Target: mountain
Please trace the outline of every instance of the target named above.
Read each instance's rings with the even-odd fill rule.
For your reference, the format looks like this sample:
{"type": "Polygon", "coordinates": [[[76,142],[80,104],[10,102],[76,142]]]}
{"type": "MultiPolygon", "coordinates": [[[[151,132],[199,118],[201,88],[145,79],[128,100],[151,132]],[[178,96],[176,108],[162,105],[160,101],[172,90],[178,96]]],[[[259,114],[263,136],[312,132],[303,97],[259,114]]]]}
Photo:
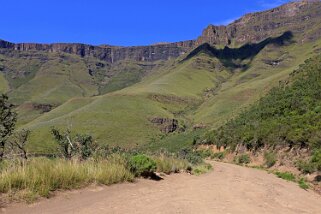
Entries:
{"type": "Polygon", "coordinates": [[[303,1],[295,1],[267,11],[255,13],[251,13],[246,15],[227,26],[216,26],[210,25],[205,29],[200,37],[196,40],[196,46],[206,42],[212,45],[225,46],[238,46],[250,43],[257,43],[269,37],[276,37],[287,31],[290,31],[301,40],[297,41],[303,43],[308,41],[312,41],[319,38],[321,34],[320,23],[320,0],[305,0],[303,1]]]}
{"type": "Polygon", "coordinates": [[[134,47],[96,46],[81,44],[15,44],[0,40],[0,91],[8,93],[19,114],[18,127],[32,129],[30,151],[42,153],[55,152],[55,147],[50,136],[50,127],[69,127],[78,132],[91,134],[101,143],[131,148],[165,140],[182,138],[195,129],[209,129],[221,126],[228,120],[236,116],[245,108],[256,101],[281,81],[288,79],[288,75],[307,59],[321,53],[321,1],[301,1],[289,3],[271,10],[246,15],[228,26],[208,26],[198,39],[174,43],[164,43],[147,46],[134,47]]]}

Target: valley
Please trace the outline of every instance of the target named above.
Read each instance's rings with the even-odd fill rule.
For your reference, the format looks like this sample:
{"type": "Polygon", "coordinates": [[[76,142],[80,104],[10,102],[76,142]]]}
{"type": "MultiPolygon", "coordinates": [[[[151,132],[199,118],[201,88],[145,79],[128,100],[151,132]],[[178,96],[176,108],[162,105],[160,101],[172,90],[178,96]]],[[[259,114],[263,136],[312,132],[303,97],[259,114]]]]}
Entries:
{"type": "Polygon", "coordinates": [[[226,27],[209,26],[197,40],[167,44],[162,44],[143,47],[124,47],[102,46],[98,47],[79,44],[54,44],[50,45],[34,44],[15,44],[3,41],[1,47],[2,89],[7,92],[11,100],[17,107],[19,128],[32,129],[30,153],[52,153],[55,149],[52,142],[48,136],[50,127],[69,127],[93,135],[100,143],[130,148],[144,144],[164,134],[149,121],[153,118],[176,118],[186,131],[191,131],[194,125],[202,124],[211,129],[221,125],[265,94],[280,81],[287,79],[289,74],[307,59],[317,54],[320,48],[321,40],[316,36],[320,30],[318,2],[312,3],[290,3],[275,10],[247,15],[226,27]],[[263,36],[254,30],[258,21],[264,29],[263,36]],[[250,32],[244,41],[240,37],[246,28],[250,32]],[[307,16],[312,17],[296,25],[296,20],[307,16]],[[278,27],[272,26],[282,16],[283,22],[278,27]],[[293,14],[283,14],[281,10],[294,10],[293,14]],[[269,18],[263,21],[262,17],[268,14],[269,18]],[[291,26],[283,31],[285,25],[291,26]],[[201,43],[209,44],[197,47],[201,43]],[[91,123],[85,123],[92,118],[91,123]],[[126,126],[126,131],[120,131],[126,126]],[[251,43],[247,43],[250,38],[251,43]]]}
{"type": "Polygon", "coordinates": [[[214,210],[225,213],[318,213],[320,209],[321,175],[321,95],[321,0],[301,0],[289,2],[275,8],[247,14],[227,25],[209,25],[194,39],[176,42],[164,42],[143,46],[94,45],[77,43],[15,43],[0,39],[0,142],[0,208],[6,213],[106,213],[147,213],[210,213],[214,210]]]}

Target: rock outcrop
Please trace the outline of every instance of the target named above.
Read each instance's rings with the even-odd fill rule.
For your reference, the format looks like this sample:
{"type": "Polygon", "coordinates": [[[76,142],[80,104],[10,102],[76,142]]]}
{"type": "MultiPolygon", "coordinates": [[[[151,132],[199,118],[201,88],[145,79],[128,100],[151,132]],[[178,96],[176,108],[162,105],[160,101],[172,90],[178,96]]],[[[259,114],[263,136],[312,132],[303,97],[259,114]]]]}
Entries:
{"type": "Polygon", "coordinates": [[[150,121],[154,124],[158,126],[162,132],[167,133],[171,133],[177,130],[178,128],[178,121],[175,119],[163,118],[155,117],[157,118],[152,118],[150,121]]]}
{"type": "Polygon", "coordinates": [[[204,30],[202,34],[197,40],[195,44],[198,46],[204,43],[208,43],[212,45],[229,46],[234,46],[243,45],[249,43],[256,43],[261,41],[270,37],[276,37],[282,34],[286,31],[290,31],[295,35],[303,35],[302,42],[319,38],[321,34],[320,24],[321,16],[321,0],[304,0],[289,3],[267,11],[252,13],[246,15],[227,26],[218,26],[210,25],[204,30]]]}
{"type": "Polygon", "coordinates": [[[0,48],[4,48],[19,51],[32,51],[57,52],[61,52],[78,55],[82,57],[90,56],[112,63],[122,60],[126,60],[143,61],[151,62],[159,60],[168,60],[172,58],[176,58],[181,55],[186,53],[190,48],[194,46],[195,40],[174,43],[153,45],[149,46],[120,47],[114,46],[96,46],[83,44],[71,43],[72,44],[64,43],[45,44],[29,43],[18,43],[16,44],[1,40],[0,41],[0,48]]]}

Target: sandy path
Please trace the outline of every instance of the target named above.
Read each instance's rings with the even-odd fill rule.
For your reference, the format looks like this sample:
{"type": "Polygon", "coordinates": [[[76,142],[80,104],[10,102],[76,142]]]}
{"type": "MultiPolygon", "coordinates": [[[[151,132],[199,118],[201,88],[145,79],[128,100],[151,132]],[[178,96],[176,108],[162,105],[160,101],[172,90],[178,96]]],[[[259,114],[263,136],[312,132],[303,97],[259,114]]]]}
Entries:
{"type": "Polygon", "coordinates": [[[65,193],[51,199],[45,200],[32,205],[16,204],[2,210],[5,213],[21,213],[25,214],[30,213],[65,213],[81,213],[88,214],[93,213],[97,214],[102,213],[214,213],[261,213],[315,213],[313,214],[321,213],[321,197],[313,192],[304,190],[300,188],[294,183],[285,181],[263,171],[222,163],[214,163],[214,171],[204,175],[198,176],[193,176],[185,174],[179,174],[168,176],[162,181],[140,180],[135,183],[130,183],[115,185],[108,187],[89,188],[82,190],[65,193]]]}

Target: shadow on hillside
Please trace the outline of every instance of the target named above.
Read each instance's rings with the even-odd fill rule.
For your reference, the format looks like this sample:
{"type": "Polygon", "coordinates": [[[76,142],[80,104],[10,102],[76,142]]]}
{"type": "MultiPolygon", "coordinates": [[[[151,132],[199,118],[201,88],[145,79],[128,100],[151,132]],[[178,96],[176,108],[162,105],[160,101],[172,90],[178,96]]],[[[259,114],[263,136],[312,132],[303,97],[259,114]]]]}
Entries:
{"type": "Polygon", "coordinates": [[[279,46],[284,46],[293,43],[293,34],[290,30],[277,37],[271,37],[264,40],[258,43],[253,43],[246,44],[238,48],[230,48],[226,46],[224,49],[217,49],[213,47],[207,43],[202,44],[191,52],[186,58],[182,60],[182,62],[192,58],[200,53],[205,53],[215,57],[219,59],[220,61],[225,67],[233,69],[238,68],[247,69],[250,63],[244,64],[234,62],[239,61],[248,60],[252,61],[255,56],[268,45],[272,44],[279,46]]]}

